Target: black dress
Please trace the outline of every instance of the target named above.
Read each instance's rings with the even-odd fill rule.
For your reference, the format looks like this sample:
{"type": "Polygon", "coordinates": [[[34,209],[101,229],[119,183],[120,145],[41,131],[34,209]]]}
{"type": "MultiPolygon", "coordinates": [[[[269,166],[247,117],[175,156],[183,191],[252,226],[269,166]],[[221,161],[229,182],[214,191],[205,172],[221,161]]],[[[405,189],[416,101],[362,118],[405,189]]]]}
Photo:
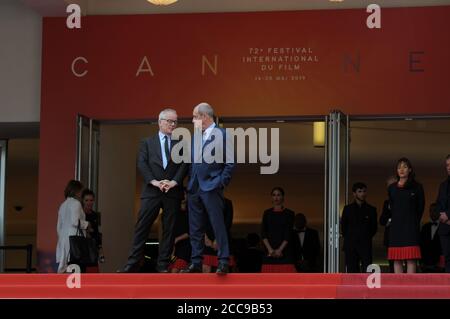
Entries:
{"type": "Polygon", "coordinates": [[[408,260],[421,258],[420,249],[420,223],[424,209],[425,201],[423,188],[421,184],[413,181],[401,187],[396,183],[389,186],[388,190],[392,217],[389,232],[389,243],[388,258],[391,260],[408,260]]]}
{"type": "MultiPolygon", "coordinates": [[[[291,240],[292,242],[293,229],[295,213],[293,211],[286,208],[281,211],[275,211],[272,207],[264,212],[262,222],[262,240],[267,239],[270,245],[273,249],[277,249],[281,245],[283,241],[287,241],[288,243],[283,251],[283,257],[279,258],[269,257],[271,256],[264,256],[263,265],[289,265],[289,269],[293,269],[295,271],[294,263],[295,263],[293,254],[291,240]]],[[[263,267],[263,272],[270,271],[275,271],[279,270],[282,271],[283,269],[276,267],[263,267]]],[[[284,270],[288,271],[288,267],[284,270]]]]}

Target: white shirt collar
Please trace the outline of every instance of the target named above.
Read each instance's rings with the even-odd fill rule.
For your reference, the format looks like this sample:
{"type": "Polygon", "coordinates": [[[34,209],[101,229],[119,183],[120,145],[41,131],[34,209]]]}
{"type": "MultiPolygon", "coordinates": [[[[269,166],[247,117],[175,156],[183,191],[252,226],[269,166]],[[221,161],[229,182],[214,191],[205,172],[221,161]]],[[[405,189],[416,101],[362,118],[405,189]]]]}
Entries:
{"type": "Polygon", "coordinates": [[[204,138],[205,141],[209,139],[213,129],[214,129],[216,125],[217,124],[213,123],[206,129],[205,130],[203,134],[204,138]]]}
{"type": "Polygon", "coordinates": [[[168,136],[169,141],[170,140],[170,136],[165,134],[160,131],[159,132],[159,137],[161,141],[163,141],[165,136],[168,136]]]}

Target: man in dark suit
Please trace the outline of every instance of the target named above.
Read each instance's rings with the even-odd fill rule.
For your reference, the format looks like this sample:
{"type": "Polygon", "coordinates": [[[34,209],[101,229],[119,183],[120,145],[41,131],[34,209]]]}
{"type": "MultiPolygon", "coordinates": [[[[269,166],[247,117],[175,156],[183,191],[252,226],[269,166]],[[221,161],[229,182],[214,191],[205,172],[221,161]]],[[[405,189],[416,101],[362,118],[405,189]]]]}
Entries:
{"type": "Polygon", "coordinates": [[[440,224],[438,232],[440,236],[441,242],[442,251],[445,259],[445,272],[450,273],[450,213],[450,153],[446,158],[446,163],[447,179],[441,183],[438,194],[438,197],[436,202],[438,207],[437,208],[440,214],[439,220],[441,224],[440,224]]]}
{"type": "Polygon", "coordinates": [[[180,204],[183,197],[183,180],[187,172],[187,163],[176,164],[171,159],[170,151],[175,142],[171,140],[171,135],[177,124],[177,112],[172,109],[164,109],[159,115],[159,132],[155,135],[145,139],[141,142],[137,162],[138,168],[143,177],[144,183],[141,195],[141,206],[136,224],[132,248],[126,265],[122,272],[137,272],[143,253],[145,243],[148,238],[152,225],[158,216],[161,208],[163,209],[162,218],[162,237],[159,246],[159,252],[156,271],[167,273],[172,248],[174,244],[174,236],[173,231],[175,223],[175,217],[180,209],[180,204]]]}
{"type": "Polygon", "coordinates": [[[224,217],[224,188],[229,184],[235,163],[226,161],[226,143],[225,130],[217,127],[214,122],[214,110],[208,103],[201,103],[193,109],[193,119],[194,127],[197,133],[201,130],[201,144],[198,148],[198,139],[194,136],[193,160],[189,172],[190,177],[187,188],[188,192],[190,235],[192,249],[191,264],[183,272],[202,272],[202,259],[204,247],[204,237],[207,217],[208,217],[214,232],[218,248],[218,262],[217,274],[225,274],[229,272],[229,246],[227,232],[224,217]],[[216,160],[216,154],[220,160],[216,160]]]}
{"type": "MultiPolygon", "coordinates": [[[[383,245],[385,246],[386,250],[386,254],[389,247],[389,234],[391,219],[392,215],[390,207],[390,200],[386,199],[383,204],[382,212],[380,216],[379,221],[380,225],[385,227],[384,228],[383,245]]],[[[386,183],[387,189],[392,184],[397,182],[397,177],[395,176],[391,176],[387,178],[386,183]]],[[[389,272],[392,273],[394,272],[394,262],[391,260],[389,260],[389,272]]]]}
{"type": "Polygon", "coordinates": [[[427,223],[422,226],[421,233],[421,254],[422,258],[421,260],[422,272],[427,273],[431,273],[442,272],[442,269],[439,265],[442,252],[440,240],[440,236],[438,235],[439,223],[439,214],[436,203],[430,204],[430,211],[429,211],[431,222],[427,223]]]}
{"type": "Polygon", "coordinates": [[[293,242],[294,251],[294,255],[296,259],[296,267],[298,272],[319,272],[320,270],[318,266],[319,262],[320,250],[320,241],[318,231],[311,228],[307,227],[307,220],[304,214],[298,213],[300,214],[296,214],[294,222],[294,238],[293,242]]]}
{"type": "Polygon", "coordinates": [[[367,192],[367,186],[363,183],[355,183],[352,188],[354,199],[353,203],[345,206],[343,211],[341,220],[342,232],[344,239],[344,245],[343,249],[345,254],[346,269],[348,273],[353,273],[366,272],[367,268],[372,262],[372,239],[377,230],[377,215],[376,208],[370,205],[366,202],[367,192]]]}

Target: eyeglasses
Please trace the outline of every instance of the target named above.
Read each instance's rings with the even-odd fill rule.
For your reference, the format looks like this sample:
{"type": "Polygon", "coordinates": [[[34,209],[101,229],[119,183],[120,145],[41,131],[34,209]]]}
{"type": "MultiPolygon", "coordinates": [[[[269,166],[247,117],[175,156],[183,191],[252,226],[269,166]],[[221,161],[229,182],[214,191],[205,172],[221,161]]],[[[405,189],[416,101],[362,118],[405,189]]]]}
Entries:
{"type": "Polygon", "coordinates": [[[178,123],[178,121],[176,120],[165,119],[161,119],[161,120],[165,120],[168,124],[173,125],[177,125],[178,123]]]}

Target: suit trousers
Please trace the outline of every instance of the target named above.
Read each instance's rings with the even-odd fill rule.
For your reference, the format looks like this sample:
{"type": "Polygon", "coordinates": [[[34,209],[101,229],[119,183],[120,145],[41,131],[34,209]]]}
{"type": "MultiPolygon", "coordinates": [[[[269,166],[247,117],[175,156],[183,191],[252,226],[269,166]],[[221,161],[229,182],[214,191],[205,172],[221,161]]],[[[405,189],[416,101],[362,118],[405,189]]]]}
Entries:
{"type": "Polygon", "coordinates": [[[367,267],[372,263],[372,252],[369,248],[365,249],[360,248],[358,249],[354,247],[350,247],[345,250],[345,255],[346,273],[364,273],[367,271],[367,267]]]}
{"type": "Polygon", "coordinates": [[[224,219],[224,201],[222,189],[217,189],[205,192],[200,189],[196,180],[188,194],[189,231],[192,249],[191,263],[198,265],[202,264],[204,247],[205,247],[204,236],[206,230],[207,218],[209,218],[211,225],[213,229],[218,246],[218,261],[223,264],[228,264],[229,260],[229,248],[228,237],[224,219]]]}
{"type": "Polygon", "coordinates": [[[178,214],[180,209],[181,202],[180,198],[168,197],[164,194],[161,196],[141,199],[141,205],[135,229],[133,243],[127,264],[130,267],[135,267],[141,261],[144,250],[145,243],[151,231],[151,227],[158,216],[161,208],[163,209],[162,218],[162,237],[159,246],[159,251],[157,263],[157,267],[160,269],[166,269],[169,263],[174,244],[174,235],[173,231],[175,226],[175,219],[178,214]]]}
{"type": "Polygon", "coordinates": [[[445,271],[446,273],[450,273],[450,233],[446,233],[448,234],[440,234],[440,238],[442,250],[442,254],[444,255],[445,263],[445,271]]]}

